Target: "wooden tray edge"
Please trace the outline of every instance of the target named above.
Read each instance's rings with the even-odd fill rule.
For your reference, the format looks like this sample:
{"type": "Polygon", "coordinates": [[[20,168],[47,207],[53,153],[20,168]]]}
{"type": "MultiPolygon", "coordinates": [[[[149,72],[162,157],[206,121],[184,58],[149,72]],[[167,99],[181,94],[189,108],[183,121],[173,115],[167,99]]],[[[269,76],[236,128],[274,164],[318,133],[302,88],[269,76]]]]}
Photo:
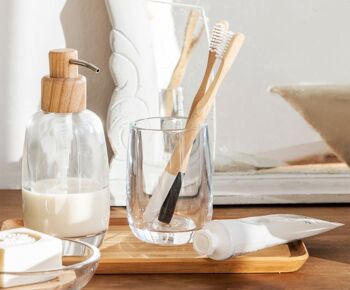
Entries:
{"type": "Polygon", "coordinates": [[[308,251],[303,241],[296,241],[288,244],[292,257],[273,257],[269,258],[270,264],[268,268],[266,266],[267,262],[265,257],[252,257],[240,256],[222,261],[216,261],[205,258],[199,258],[195,260],[190,259],[179,262],[175,258],[173,262],[169,261],[154,260],[146,261],[148,260],[119,261],[118,263],[105,261],[99,265],[96,274],[176,274],[225,273],[230,274],[234,273],[238,274],[269,273],[286,273],[298,271],[305,263],[309,257],[308,251]],[[233,263],[231,259],[239,260],[239,267],[233,263]],[[130,268],[134,268],[131,273],[130,268]],[[142,263],[142,267],[138,266],[142,263]]]}

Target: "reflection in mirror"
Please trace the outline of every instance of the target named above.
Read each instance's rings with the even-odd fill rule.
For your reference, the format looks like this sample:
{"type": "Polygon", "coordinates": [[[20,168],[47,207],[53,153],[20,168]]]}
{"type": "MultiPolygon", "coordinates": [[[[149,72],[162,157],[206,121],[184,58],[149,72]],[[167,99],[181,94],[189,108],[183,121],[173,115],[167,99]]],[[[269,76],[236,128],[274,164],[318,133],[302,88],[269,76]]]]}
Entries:
{"type": "MultiPolygon", "coordinates": [[[[106,2],[113,28],[111,35],[111,47],[113,52],[110,62],[111,71],[116,87],[111,99],[108,113],[107,128],[110,141],[115,154],[111,160],[110,186],[113,198],[112,203],[116,205],[125,204],[126,149],[128,140],[129,124],[139,119],[156,116],[187,116],[193,99],[199,87],[207,62],[209,41],[208,36],[207,17],[203,8],[193,4],[168,1],[131,1],[127,3],[122,0],[108,0],[106,2]],[[134,25],[135,21],[139,25],[134,25]]],[[[215,130],[214,109],[207,121],[210,133],[211,148],[214,148],[215,130]]]]}
{"type": "Polygon", "coordinates": [[[215,170],[214,185],[215,203],[307,202],[344,201],[350,201],[350,195],[344,194],[350,186],[349,169],[344,161],[348,160],[347,120],[350,92],[346,89],[342,91],[343,97],[339,99],[337,89],[325,96],[324,92],[333,87],[320,86],[321,90],[308,99],[281,97],[268,89],[273,86],[309,84],[347,84],[350,67],[350,35],[343,32],[350,25],[347,0],[339,0],[336,5],[330,0],[291,1],[257,0],[178,0],[148,1],[145,11],[132,6],[143,1],[129,1],[127,6],[123,0],[108,0],[114,34],[123,32],[134,45],[121,44],[123,39],[112,43],[113,55],[120,60],[111,63],[112,74],[118,87],[113,95],[109,111],[108,125],[109,137],[117,155],[113,158],[111,166],[111,189],[117,193],[124,193],[125,183],[125,149],[129,122],[142,118],[159,115],[188,115],[189,107],[203,77],[208,51],[208,32],[218,20],[227,19],[232,30],[244,32],[247,39],[238,59],[222,86],[216,99],[216,106],[208,119],[215,170]],[[134,33],[128,24],[137,20],[142,22],[142,34],[134,33]],[[130,77],[136,68],[138,80],[134,82],[130,77]],[[124,9],[118,9],[117,3],[122,3],[124,9]],[[134,67],[124,59],[125,54],[134,67]],[[117,14],[122,10],[126,18],[117,14]],[[199,27],[201,22],[204,26],[204,31],[199,27]]]}

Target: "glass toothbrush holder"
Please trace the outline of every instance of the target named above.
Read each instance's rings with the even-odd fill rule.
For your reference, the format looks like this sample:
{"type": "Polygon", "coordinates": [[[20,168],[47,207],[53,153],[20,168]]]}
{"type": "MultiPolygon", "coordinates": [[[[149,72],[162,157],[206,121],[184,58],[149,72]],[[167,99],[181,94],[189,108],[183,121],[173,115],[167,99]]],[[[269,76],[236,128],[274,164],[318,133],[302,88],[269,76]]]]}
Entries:
{"type": "MultiPolygon", "coordinates": [[[[208,137],[208,131],[207,124],[195,129],[198,133],[191,150],[187,168],[183,178],[178,199],[170,223],[165,223],[158,220],[158,213],[151,222],[143,216],[152,196],[153,189],[158,186],[158,182],[170,159],[173,151],[182,139],[185,132],[186,118],[171,117],[169,118],[152,118],[140,120],[133,123],[130,128],[128,152],[127,205],[127,210],[129,226],[136,237],[145,242],[163,245],[179,245],[191,242],[192,236],[195,231],[200,229],[212,218],[212,202],[211,183],[212,171],[208,137]]],[[[185,157],[187,152],[181,152],[180,156],[185,157]]]]}

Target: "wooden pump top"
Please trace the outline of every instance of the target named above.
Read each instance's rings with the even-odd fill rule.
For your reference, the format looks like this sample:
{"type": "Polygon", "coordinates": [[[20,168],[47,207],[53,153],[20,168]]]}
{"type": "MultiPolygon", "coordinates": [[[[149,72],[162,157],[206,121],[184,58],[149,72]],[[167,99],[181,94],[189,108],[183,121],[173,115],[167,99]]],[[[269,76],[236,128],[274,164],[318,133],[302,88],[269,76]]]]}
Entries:
{"type": "Polygon", "coordinates": [[[41,109],[46,112],[63,113],[69,113],[80,112],[86,109],[86,78],[78,73],[78,65],[84,66],[98,72],[100,71],[96,66],[78,59],[78,50],[66,48],[67,49],[61,49],[51,50],[49,53],[49,61],[50,75],[42,77],[41,109]]]}

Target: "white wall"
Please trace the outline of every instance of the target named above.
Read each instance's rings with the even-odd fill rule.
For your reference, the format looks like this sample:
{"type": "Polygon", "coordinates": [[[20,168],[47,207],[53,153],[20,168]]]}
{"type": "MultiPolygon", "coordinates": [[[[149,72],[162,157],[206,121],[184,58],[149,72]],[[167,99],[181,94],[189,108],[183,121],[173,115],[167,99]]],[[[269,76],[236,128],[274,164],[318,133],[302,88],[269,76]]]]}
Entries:
{"type": "Polygon", "coordinates": [[[41,77],[48,72],[48,60],[47,51],[53,47],[61,47],[65,45],[64,37],[59,17],[59,13],[64,5],[64,0],[58,0],[52,3],[46,0],[1,0],[0,5],[0,188],[7,188],[20,187],[21,181],[21,161],[24,139],[24,133],[26,124],[31,115],[38,110],[40,102],[40,95],[41,77]]]}

